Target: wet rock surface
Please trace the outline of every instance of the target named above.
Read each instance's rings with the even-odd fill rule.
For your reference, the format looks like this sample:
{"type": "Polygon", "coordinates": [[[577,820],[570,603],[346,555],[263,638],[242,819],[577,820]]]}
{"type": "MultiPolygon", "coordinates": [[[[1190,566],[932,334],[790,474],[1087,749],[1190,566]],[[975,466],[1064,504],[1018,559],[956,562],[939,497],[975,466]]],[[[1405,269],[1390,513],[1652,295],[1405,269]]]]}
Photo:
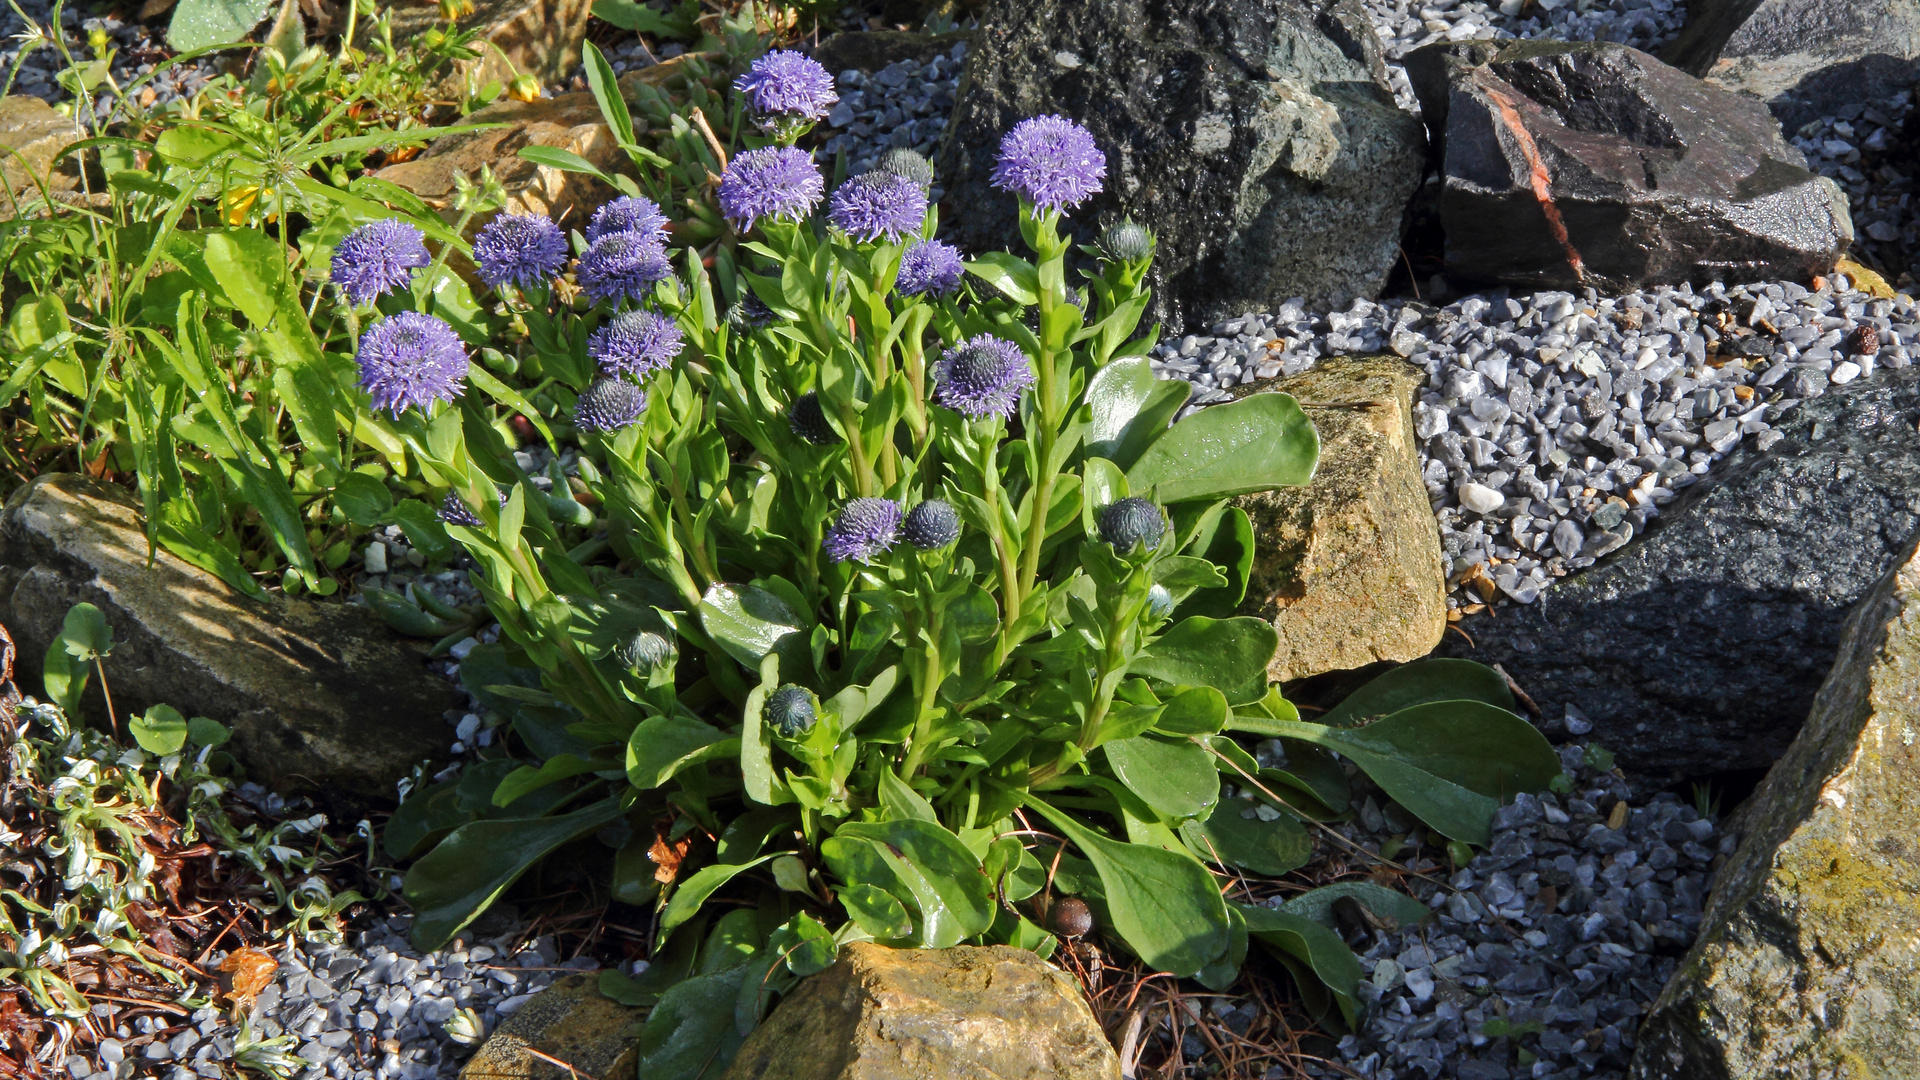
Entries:
{"type": "Polygon", "coordinates": [[[1753,100],[1711,87],[1634,49],[1612,44],[1532,42],[1501,45],[1477,43],[1429,46],[1408,56],[1408,70],[1441,154],[1440,222],[1445,231],[1448,274],[1455,279],[1549,288],[1594,287],[1615,290],[1653,284],[1803,280],[1829,272],[1854,239],[1845,197],[1836,184],[1807,170],[1804,156],[1783,139],[1770,113],[1753,100]]]}
{"type": "Polygon", "coordinates": [[[1920,524],[1920,370],[1909,368],[1799,405],[1773,424],[1777,437],[1766,450],[1756,440],[1733,454],[1714,480],[1689,488],[1637,545],[1541,594],[1537,604],[1462,623],[1474,644],[1450,635],[1441,651],[1506,667],[1557,724],[1606,744],[1636,775],[1668,780],[1771,765],[1792,743],[1837,652],[1847,612],[1897,560],[1920,524]]]}
{"type": "Polygon", "coordinates": [[[1915,0],[1693,0],[1690,22],[1662,55],[1671,63],[1718,85],[1765,101],[1789,131],[1822,117],[1836,115],[1840,108],[1910,90],[1920,72],[1920,3],[1915,0]]]}
{"type": "Polygon", "coordinates": [[[1330,3],[1305,0],[1045,0],[998,0],[983,12],[947,140],[936,163],[945,182],[952,238],[971,252],[1019,245],[1013,198],[988,184],[1000,137],[1018,120],[1046,112],[1072,116],[1087,126],[1109,158],[1104,193],[1072,214],[1069,230],[1090,241],[1099,225],[1128,213],[1164,238],[1154,269],[1155,317],[1175,327],[1302,297],[1318,306],[1378,295],[1396,258],[1406,203],[1425,164],[1424,138],[1417,119],[1397,108],[1386,79],[1382,47],[1364,10],[1351,0],[1330,3]]]}
{"type": "Polygon", "coordinates": [[[1446,627],[1446,579],[1439,538],[1421,475],[1412,412],[1416,388],[1425,381],[1424,372],[1396,356],[1333,360],[1305,373],[1259,385],[1259,390],[1291,393],[1303,404],[1321,439],[1320,463],[1310,485],[1244,496],[1236,503],[1250,515],[1256,545],[1246,610],[1274,623],[1281,643],[1268,675],[1279,682],[1363,666],[1382,660],[1409,661],[1428,654],[1446,627]]]}
{"type": "MultiPolygon", "coordinates": [[[[444,713],[463,702],[458,690],[428,671],[422,652],[405,645],[364,608],[278,598],[259,603],[236,595],[216,578],[160,550],[150,564],[137,506],[125,490],[66,474],[46,474],[12,494],[0,519],[0,619],[19,642],[21,679],[38,686],[43,656],[72,605],[86,600],[103,609],[117,642],[103,669],[120,719],[160,702],[231,726],[231,750],[256,780],[281,789],[311,792],[324,802],[355,806],[389,801],[396,782],[422,760],[445,751],[444,713]]],[[[102,722],[106,711],[95,679],[85,703],[102,722]]]]}
{"type": "Polygon", "coordinates": [[[1920,1075],[1920,941],[1920,863],[1913,838],[1920,819],[1920,705],[1920,564],[1909,546],[1900,565],[1877,584],[1848,619],[1836,662],[1796,740],[1740,814],[1746,837],[1722,871],[1698,940],[1643,1025],[1633,1073],[1636,1080],[1730,1080],[1735,1077],[1904,1076],[1920,1075]]]}

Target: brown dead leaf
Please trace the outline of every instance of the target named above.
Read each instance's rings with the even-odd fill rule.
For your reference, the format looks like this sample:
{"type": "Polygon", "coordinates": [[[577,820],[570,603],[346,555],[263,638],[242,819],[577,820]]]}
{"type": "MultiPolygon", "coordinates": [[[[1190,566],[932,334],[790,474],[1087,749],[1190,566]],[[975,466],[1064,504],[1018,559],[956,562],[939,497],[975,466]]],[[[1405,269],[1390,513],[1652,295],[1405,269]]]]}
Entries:
{"type": "Polygon", "coordinates": [[[668,838],[672,823],[671,819],[661,819],[655,823],[655,838],[649,849],[649,858],[656,863],[655,880],[663,885],[676,881],[678,869],[690,850],[693,843],[689,835],[670,842],[668,838]]]}
{"type": "Polygon", "coordinates": [[[229,954],[220,964],[220,993],[239,1010],[250,1006],[256,996],[270,983],[277,968],[277,961],[268,953],[255,947],[242,947],[229,954]]]}
{"type": "Polygon", "coordinates": [[[143,22],[149,21],[171,9],[177,0],[146,0],[139,11],[138,18],[143,22]]]}

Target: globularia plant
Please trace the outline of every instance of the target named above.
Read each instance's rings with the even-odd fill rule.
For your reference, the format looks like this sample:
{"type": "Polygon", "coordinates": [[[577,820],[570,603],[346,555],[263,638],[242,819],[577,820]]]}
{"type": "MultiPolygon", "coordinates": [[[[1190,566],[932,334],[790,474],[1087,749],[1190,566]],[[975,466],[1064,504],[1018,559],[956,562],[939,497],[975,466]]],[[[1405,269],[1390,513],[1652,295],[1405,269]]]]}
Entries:
{"type": "Polygon", "coordinates": [[[1057,115],[1023,121],[1005,137],[993,182],[1016,198],[1031,260],[996,252],[968,262],[936,239],[925,161],[901,154],[833,189],[798,140],[832,87],[811,60],[775,52],[738,84],[769,142],[734,152],[718,182],[718,208],[739,234],[738,259],[669,254],[658,206],[631,195],[593,215],[573,277],[592,304],[566,302],[555,244],[538,223],[496,221],[474,245],[479,271],[528,327],[522,370],[571,417],[578,475],[526,476],[503,449],[488,400],[460,393],[456,339],[429,316],[393,313],[364,331],[362,381],[446,499],[442,520],[480,567],[474,575],[508,641],[475,649],[461,665],[465,683],[512,726],[511,752],[416,794],[394,817],[385,842],[396,858],[420,854],[405,882],[423,946],[448,940],[531,865],[560,846],[596,833],[613,851],[614,897],[658,908],[654,964],[641,982],[608,975],[609,993],[658,1003],[642,1046],[646,1077],[715,1074],[773,995],[854,938],[933,948],[980,940],[1052,948],[1031,900],[1053,874],[1052,895],[1081,895],[1105,929],[1155,970],[1229,980],[1257,937],[1346,1012],[1358,966],[1334,934],[1302,913],[1229,903],[1234,871],[1283,874],[1309,857],[1308,823],[1345,809],[1344,755],[1447,838],[1482,843],[1499,798],[1548,783],[1558,762],[1490,672],[1448,661],[1402,669],[1359,694],[1332,723],[1305,724],[1266,679],[1276,634],[1263,620],[1236,616],[1252,560],[1251,524],[1229,497],[1310,480],[1318,453],[1314,429],[1290,396],[1262,393],[1173,422],[1189,387],[1152,377],[1140,323],[1153,237],[1129,221],[1109,231],[1081,285],[1071,282],[1064,216],[1102,188],[1107,164],[1087,130],[1057,115]],[[1262,769],[1239,738],[1281,738],[1287,764],[1262,769]],[[758,901],[716,917],[704,903],[724,887],[758,901]]]}

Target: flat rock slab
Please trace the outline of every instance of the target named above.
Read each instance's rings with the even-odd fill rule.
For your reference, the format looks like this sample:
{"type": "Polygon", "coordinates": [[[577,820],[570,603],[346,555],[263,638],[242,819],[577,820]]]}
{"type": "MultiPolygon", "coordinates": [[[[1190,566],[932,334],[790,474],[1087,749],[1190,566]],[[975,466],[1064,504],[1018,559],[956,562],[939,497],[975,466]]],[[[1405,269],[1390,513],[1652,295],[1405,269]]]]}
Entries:
{"type": "Polygon", "coordinates": [[[1593,725],[1591,737],[1613,751],[1628,770],[1655,783],[1773,764],[1792,742],[1836,656],[1847,611],[1896,563],[1920,525],[1920,369],[1908,368],[1833,392],[1795,408],[1775,425],[1785,436],[1770,452],[1744,447],[1726,460],[1719,480],[1699,483],[1661,515],[1645,538],[1589,570],[1555,584],[1532,606],[1506,608],[1459,623],[1474,645],[1449,633],[1442,652],[1503,665],[1558,726],[1570,704],[1593,725]]]}
{"type": "Polygon", "coordinates": [[[982,13],[952,121],[937,161],[954,241],[970,251],[1020,247],[1015,198],[988,182],[1001,138],[1016,122],[1039,114],[1060,113],[1087,126],[1108,158],[1105,192],[1072,213],[1064,230],[1092,242],[1103,224],[1128,214],[1153,229],[1162,241],[1153,271],[1154,319],[1173,327],[1211,322],[1249,310],[1271,310],[1295,296],[1320,309],[1378,295],[1398,257],[1407,201],[1425,169],[1426,141],[1418,118],[1398,109],[1386,79],[1382,47],[1364,8],[1351,0],[995,0],[982,13]]]}
{"type": "Polygon", "coordinates": [[[646,1010],[624,1006],[599,994],[597,974],[567,975],[533,996],[493,1031],[459,1072],[460,1080],[567,1080],[581,1076],[604,1079],[633,1077],[638,1063],[634,1041],[638,1026],[646,1020],[646,1010]],[[554,1064],[554,1060],[566,1063],[572,1070],[554,1064]]]}
{"type": "Polygon", "coordinates": [[[1446,581],[1439,534],[1422,477],[1412,418],[1413,394],[1427,380],[1424,371],[1396,357],[1328,360],[1305,373],[1245,387],[1250,392],[1277,391],[1294,395],[1312,420],[1320,438],[1321,452],[1313,482],[1303,488],[1282,488],[1237,499],[1254,526],[1255,554],[1245,611],[1273,622],[1281,645],[1268,674],[1282,681],[1365,666],[1378,661],[1409,661],[1429,654],[1446,629],[1446,581]]]}
{"type": "Polygon", "coordinates": [[[1442,145],[1439,208],[1450,278],[1544,289],[1623,291],[1655,284],[1797,280],[1828,273],[1855,238],[1845,196],[1833,180],[1810,173],[1803,155],[1783,139],[1771,114],[1757,101],[1707,84],[1636,50],[1614,43],[1526,41],[1437,44],[1413,52],[1405,61],[1429,128],[1442,145]]]}
{"type": "MultiPolygon", "coordinates": [[[[103,669],[121,720],[154,704],[167,703],[189,716],[206,715],[233,728],[230,749],[255,779],[281,790],[311,793],[339,806],[391,802],[397,781],[423,760],[444,754],[450,738],[443,712],[463,705],[463,694],[427,669],[422,648],[397,637],[367,608],[276,597],[262,603],[239,596],[216,578],[160,549],[150,565],[138,508],[126,490],[68,474],[46,474],[15,491],[0,514],[0,619],[19,641],[22,684],[39,688],[43,658],[71,606],[84,600],[102,608],[117,642],[103,669]]],[[[96,678],[84,703],[96,723],[106,718],[96,678]]]]}
{"type": "Polygon", "coordinates": [[[725,1080],[1120,1080],[1119,1063],[1075,980],[1028,952],[1006,946],[958,947],[940,950],[892,949],[868,943],[848,944],[836,965],[807,980],[785,998],[744,1043],[725,1080]]]}
{"type": "Polygon", "coordinates": [[[1662,53],[1667,62],[1725,88],[1765,101],[1790,133],[1812,120],[1834,115],[1839,106],[1880,101],[1912,88],[1920,72],[1920,0],[1688,0],[1688,25],[1662,53]]]}
{"type": "Polygon", "coordinates": [[[1846,625],[1836,661],[1797,739],[1741,812],[1745,838],[1718,876],[1694,947],[1639,1028],[1634,1080],[1734,1080],[1738,1078],[1891,1078],[1920,1076],[1920,744],[1920,562],[1910,547],[1900,565],[1863,598],[1846,625]]]}
{"type": "MultiPolygon", "coordinates": [[[[565,82],[579,66],[591,12],[591,0],[478,0],[472,11],[458,20],[461,30],[477,29],[481,32],[475,43],[482,55],[458,64],[447,81],[459,86],[471,75],[478,86],[496,78],[505,84],[517,73],[532,73],[546,86],[565,82]]],[[[437,4],[394,5],[391,10],[392,38],[406,42],[431,29],[446,27],[437,4]]],[[[368,26],[361,47],[371,40],[373,30],[368,26]]]]}
{"type": "Polygon", "coordinates": [[[68,192],[78,185],[73,168],[55,169],[52,158],[68,146],[86,137],[86,133],[72,118],[61,114],[38,97],[11,95],[0,98],[0,181],[4,181],[5,192],[0,193],[0,221],[14,217],[16,200],[23,202],[40,197],[40,184],[47,184],[50,193],[68,192]]]}
{"type": "Polygon", "coordinates": [[[534,102],[502,101],[470,114],[467,123],[502,123],[507,127],[448,135],[436,139],[419,157],[380,169],[375,175],[407,189],[437,209],[451,214],[451,201],[462,178],[473,180],[483,166],[490,168],[509,194],[503,213],[549,216],[572,228],[583,228],[593,209],[614,197],[613,190],[593,177],[536,164],[518,156],[522,147],[557,147],[578,155],[606,171],[625,163],[592,95],[581,91],[534,102]]]}

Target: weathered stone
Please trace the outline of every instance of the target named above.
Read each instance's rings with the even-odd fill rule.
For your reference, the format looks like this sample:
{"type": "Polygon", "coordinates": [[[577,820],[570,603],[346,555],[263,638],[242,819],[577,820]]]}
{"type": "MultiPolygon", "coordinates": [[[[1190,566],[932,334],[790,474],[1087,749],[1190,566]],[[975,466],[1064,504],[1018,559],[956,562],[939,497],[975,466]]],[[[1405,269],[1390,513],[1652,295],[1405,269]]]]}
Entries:
{"type": "Polygon", "coordinates": [[[0,220],[15,217],[17,204],[40,198],[40,184],[45,183],[52,194],[69,191],[78,186],[75,167],[56,168],[52,159],[69,145],[86,137],[85,131],[71,118],[60,114],[38,97],[13,95],[0,98],[0,178],[6,190],[0,194],[0,220]]]}
{"type": "Polygon", "coordinates": [[[1319,464],[1311,484],[1240,497],[1236,502],[1252,519],[1256,547],[1245,611],[1273,622],[1281,643],[1268,674],[1283,681],[1385,661],[1409,661],[1429,654],[1446,629],[1446,582],[1440,538],[1422,478],[1412,420],[1412,396],[1425,379],[1424,372],[1396,357],[1327,360],[1306,373],[1246,387],[1247,392],[1281,391],[1294,395],[1312,419],[1321,441],[1319,464]]]}
{"type": "MultiPolygon", "coordinates": [[[[498,78],[504,85],[520,72],[535,74],[544,86],[564,82],[572,76],[580,63],[592,5],[590,0],[476,0],[475,10],[457,21],[462,30],[478,27],[482,31],[473,44],[483,48],[480,56],[457,65],[449,81],[460,84],[470,81],[476,87],[498,78]]],[[[447,25],[436,4],[406,4],[389,8],[394,42],[410,41],[429,30],[442,29],[447,25]]],[[[370,41],[372,30],[368,27],[360,41],[370,41]]]]}
{"type": "Polygon", "coordinates": [[[1833,180],[1808,172],[1804,156],[1783,139],[1770,113],[1752,99],[1713,87],[1636,50],[1612,43],[1531,42],[1436,44],[1413,52],[1406,62],[1430,129],[1442,145],[1440,209],[1449,279],[1508,283],[1534,289],[1596,288],[1611,291],[1688,281],[1806,280],[1830,270],[1855,238],[1845,196],[1833,180]]]}
{"type": "Polygon", "coordinates": [[[1920,750],[1920,564],[1911,545],[1899,565],[1862,599],[1846,623],[1834,667],[1815,699],[1804,728],[1740,814],[1744,838],[1717,878],[1695,944],[1640,1027],[1632,1076],[1638,1080],[1912,1077],[1920,1074],[1920,750]]]}
{"type": "Polygon", "coordinates": [[[955,242],[972,251],[1019,246],[1015,198],[988,182],[1000,139],[1018,120],[1055,112],[1086,124],[1109,160],[1104,193],[1072,213],[1067,230],[1090,242],[1101,225],[1128,213],[1163,239],[1153,272],[1154,318],[1176,328],[1276,306],[1295,296],[1322,310],[1378,294],[1397,258],[1407,202],[1426,165],[1425,139],[1418,119],[1397,108],[1386,80],[1382,48],[1366,12],[1353,0],[994,0],[982,14],[951,125],[937,161],[955,242]]]}
{"type": "Polygon", "coordinates": [[[1119,1063],[1076,982],[1026,951],[1005,946],[959,947],[941,950],[897,950],[867,943],[847,945],[836,965],[800,984],[748,1038],[725,1076],[732,1080],[1119,1080],[1119,1063]]]}
{"type": "Polygon", "coordinates": [[[509,100],[495,103],[468,116],[469,123],[505,123],[509,127],[447,135],[436,140],[417,158],[382,168],[374,175],[400,185],[438,210],[447,210],[460,178],[475,179],[483,166],[490,167],[509,195],[502,213],[547,215],[569,227],[582,228],[592,209],[615,196],[611,188],[590,176],[535,164],[518,156],[519,149],[530,146],[556,147],[576,154],[604,170],[615,170],[626,162],[591,93],[579,92],[528,103],[509,100]]]}
{"type": "Polygon", "coordinates": [[[1920,413],[1920,368],[1880,373],[1796,407],[1775,425],[1785,438],[1767,453],[1746,444],[1721,465],[1718,479],[1686,488],[1643,538],[1598,565],[1554,585],[1536,603],[1461,622],[1474,645],[1451,633],[1440,647],[1445,653],[1502,665],[1555,721],[1573,704],[1594,725],[1591,737],[1616,753],[1622,766],[1654,785],[1726,771],[1769,767],[1790,745],[1835,657],[1846,613],[1897,560],[1920,526],[1920,436],[1911,419],[1920,413]]]}
{"type": "Polygon", "coordinates": [[[460,1080],[570,1080],[570,1071],[533,1054],[529,1049],[572,1066],[571,1076],[609,1078],[634,1076],[638,1064],[634,1040],[648,1010],[625,1006],[598,993],[598,975],[581,974],[565,976],[528,1000],[491,1033],[459,1072],[460,1080]]]}
{"type": "MultiPolygon", "coordinates": [[[[442,713],[463,703],[462,694],[426,669],[423,650],[397,638],[366,608],[275,597],[260,603],[237,595],[218,579],[160,549],[150,563],[137,505],[125,490],[67,474],[46,474],[14,492],[0,516],[0,618],[20,644],[20,676],[25,686],[39,687],[44,655],[73,603],[91,602],[103,610],[117,642],[103,669],[119,720],[159,703],[226,723],[235,732],[229,748],[254,778],[283,790],[304,791],[347,805],[391,801],[396,782],[422,760],[443,753],[451,738],[442,713]]],[[[105,721],[105,709],[96,678],[83,705],[97,722],[105,721]]]]}
{"type": "Polygon", "coordinates": [[[1920,72],[1920,0],[1689,0],[1687,26],[1664,51],[1664,60],[1720,86],[1765,100],[1789,132],[1812,120],[1833,115],[1841,105],[1876,103],[1912,88],[1920,72]]]}
{"type": "Polygon", "coordinates": [[[842,70],[854,69],[871,72],[902,60],[926,61],[949,54],[956,44],[971,41],[974,35],[968,31],[933,34],[893,31],[838,32],[823,40],[813,51],[814,58],[836,77],[842,70]]]}

